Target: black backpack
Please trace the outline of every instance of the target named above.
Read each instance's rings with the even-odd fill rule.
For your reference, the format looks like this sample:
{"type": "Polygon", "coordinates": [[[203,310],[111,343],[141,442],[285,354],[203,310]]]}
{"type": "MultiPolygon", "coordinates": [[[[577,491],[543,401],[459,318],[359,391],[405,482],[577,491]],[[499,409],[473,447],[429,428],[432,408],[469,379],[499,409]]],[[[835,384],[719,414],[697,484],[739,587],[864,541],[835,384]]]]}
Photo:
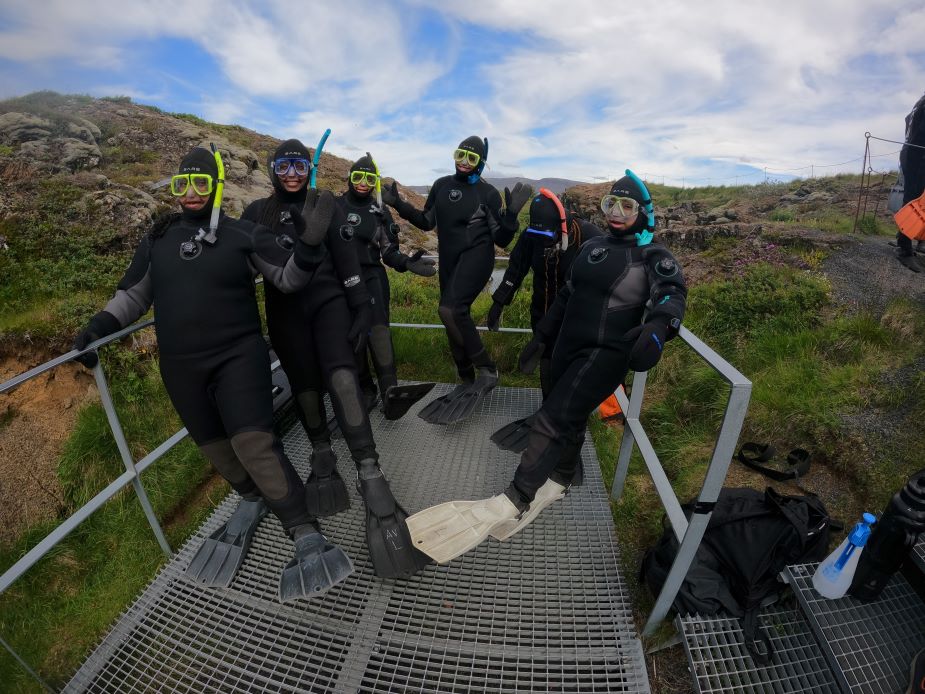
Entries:
{"type": "MultiPolygon", "coordinates": [[[[723,612],[742,619],[746,647],[758,662],[767,664],[773,651],[766,635],[758,633],[757,616],[759,608],[775,601],[787,586],[778,580],[778,574],[788,565],[820,561],[827,556],[832,522],[824,506],[815,495],[797,496],[780,495],[769,486],[764,492],[741,488],[724,488],[720,493],[700,546],[673,604],[679,614],[712,615],[723,612]]],[[[646,552],[639,576],[657,597],[680,546],[670,525],[655,546],[646,552]]],[[[694,501],[682,506],[688,518],[693,514],[694,501]]]]}

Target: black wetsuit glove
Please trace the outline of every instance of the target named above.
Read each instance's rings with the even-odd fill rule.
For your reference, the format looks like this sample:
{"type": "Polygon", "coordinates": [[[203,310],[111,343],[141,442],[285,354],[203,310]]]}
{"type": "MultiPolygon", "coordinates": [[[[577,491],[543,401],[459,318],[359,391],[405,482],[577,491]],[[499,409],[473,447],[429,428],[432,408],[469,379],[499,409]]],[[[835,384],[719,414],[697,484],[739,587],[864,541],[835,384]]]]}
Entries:
{"type": "Polygon", "coordinates": [[[418,250],[412,256],[408,257],[405,266],[406,270],[423,277],[429,277],[435,275],[437,271],[435,265],[435,261],[431,258],[423,258],[424,250],[418,250]]]}
{"type": "Polygon", "coordinates": [[[361,353],[366,344],[373,320],[372,308],[367,301],[357,306],[352,307],[353,317],[352,323],[347,335],[348,340],[353,346],[355,353],[361,353]]]}
{"type": "MultiPolygon", "coordinates": [[[[82,350],[95,341],[120,329],[121,326],[115,316],[105,311],[101,311],[92,317],[87,326],[76,335],[73,345],[74,349],[82,350]]],[[[93,368],[99,362],[97,351],[92,351],[74,358],[87,368],[93,368]]]]}
{"type": "Polygon", "coordinates": [[[665,343],[668,337],[668,326],[665,321],[657,319],[632,328],[624,334],[623,340],[627,342],[634,341],[629,357],[629,368],[633,371],[647,371],[656,365],[661,358],[665,343]]]}
{"type": "Polygon", "coordinates": [[[486,324],[489,331],[498,332],[500,327],[500,320],[504,306],[503,304],[497,301],[494,301],[487,315],[486,324]]]}
{"type": "Polygon", "coordinates": [[[504,193],[506,216],[510,219],[515,221],[520,211],[533,194],[533,188],[518,181],[512,190],[505,188],[504,193]]]}
{"type": "Polygon", "coordinates": [[[328,191],[319,191],[311,188],[307,193],[305,201],[301,211],[294,205],[290,207],[290,215],[292,223],[298,236],[304,244],[311,246],[318,246],[325,240],[330,222],[335,212],[336,202],[332,194],[328,191]]]}
{"type": "Polygon", "coordinates": [[[536,368],[545,350],[546,346],[541,336],[535,335],[524,348],[519,357],[519,368],[522,373],[531,375],[536,368]]]}
{"type": "Polygon", "coordinates": [[[400,196],[397,182],[393,181],[391,186],[381,188],[381,196],[383,203],[394,208],[398,209],[401,202],[402,202],[400,196]]]}

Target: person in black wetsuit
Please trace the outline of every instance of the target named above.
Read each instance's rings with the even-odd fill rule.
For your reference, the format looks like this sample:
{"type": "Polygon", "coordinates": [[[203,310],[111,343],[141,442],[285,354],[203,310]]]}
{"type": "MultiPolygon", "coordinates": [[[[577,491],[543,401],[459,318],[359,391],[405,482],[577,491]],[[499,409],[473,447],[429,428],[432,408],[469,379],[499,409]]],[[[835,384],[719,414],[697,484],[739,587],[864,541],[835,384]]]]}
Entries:
{"type": "MultiPolygon", "coordinates": [[[[906,117],[905,143],[900,152],[900,164],[904,181],[903,206],[920,197],[925,189],[925,94],[916,103],[911,111],[906,117]]],[[[899,231],[896,236],[897,246],[897,256],[901,263],[914,272],[922,272],[922,267],[913,249],[912,239],[899,231]]]]}
{"type": "MultiPolygon", "coordinates": [[[[349,224],[342,204],[337,204],[337,224],[331,224],[324,243],[329,251],[304,289],[287,295],[268,285],[264,293],[269,338],[291,383],[300,419],[312,444],[311,473],[305,485],[308,507],[316,516],[330,516],[350,506],[345,484],[338,472],[325,416],[324,393],[329,392],[336,417],[358,471],[358,485],[367,507],[367,542],[376,573],[382,577],[405,576],[420,570],[427,560],[411,548],[404,520],[406,515],[396,501],[378,464],[378,454],[359,386],[355,354],[363,348],[372,320],[370,297],[363,282],[354,237],[354,227],[349,224]]],[[[282,254],[294,243],[295,234],[289,209],[307,196],[310,165],[309,151],[300,141],[292,139],[281,143],[270,159],[269,174],[275,191],[271,196],[251,202],[242,217],[269,227],[282,254]]]]}
{"type": "Polygon", "coordinates": [[[372,323],[367,347],[358,354],[359,381],[367,409],[371,409],[376,401],[377,391],[369,366],[369,356],[371,356],[382,396],[385,419],[397,419],[404,415],[411,406],[433,388],[433,383],[399,386],[389,325],[390,285],[383,263],[399,272],[409,271],[420,276],[429,277],[437,273],[433,259],[422,257],[423,250],[409,256],[400,251],[398,240],[398,225],[394,223],[388,208],[379,205],[371,194],[381,186],[378,168],[368,153],[353,164],[348,175],[348,191],[339,198],[346,212],[347,222],[353,229],[363,277],[372,304],[372,323]]]}
{"type": "MultiPolygon", "coordinates": [[[[539,194],[532,199],[529,214],[529,224],[518,239],[510,256],[507,270],[493,295],[493,303],[486,320],[489,330],[498,330],[503,309],[510,304],[528,271],[533,269],[533,291],[531,301],[531,328],[535,331],[537,325],[550,309],[566,279],[571,265],[584,243],[603,234],[597,226],[565,211],[561,203],[553,193],[542,188],[539,194]]],[[[534,417],[530,416],[505,425],[491,436],[491,440],[504,450],[521,453],[526,446],[534,417]]],[[[544,352],[539,362],[541,386],[544,398],[550,393],[550,368],[552,347],[544,352]]]]}
{"type": "Polygon", "coordinates": [[[433,182],[423,210],[419,211],[400,198],[397,184],[383,192],[383,200],[398,211],[399,215],[422,230],[438,229],[440,301],[438,312],[445,327],[456,369],[462,383],[449,394],[436,399],[421,410],[420,416],[431,423],[452,424],[468,417],[480,401],[499,382],[496,365],[482,343],[470,312],[471,306],[488,281],[494,265],[494,244],[505,249],[518,229],[517,214],[532,194],[532,189],[518,182],[512,191],[505,189],[506,206],[502,210],[502,197],[495,188],[481,179],[488,152],[488,141],[472,135],[462,141],[454,154],[456,173],[433,182]]]}
{"type": "MultiPolygon", "coordinates": [[[[531,329],[535,330],[536,326],[552,306],[574,260],[584,243],[603,234],[597,226],[565,211],[554,194],[544,188],[531,201],[529,213],[529,224],[518,239],[509,257],[507,270],[492,297],[493,303],[488,313],[486,324],[490,331],[498,331],[504,307],[510,305],[528,272],[533,270],[533,288],[530,311],[531,329]]],[[[549,373],[551,351],[540,360],[541,383],[544,395],[549,392],[549,373]]]]}
{"type": "Polygon", "coordinates": [[[450,502],[427,509],[407,519],[416,546],[441,564],[481,543],[489,534],[502,541],[529,524],[543,508],[563,496],[576,471],[575,460],[588,417],[595,407],[621,383],[629,369],[645,372],[659,361],[665,342],[677,334],[685,308],[687,291],[679,265],[663,245],[651,242],[654,223],[648,190],[630,171],[615,183],[601,204],[608,221],[608,234],[585,243],[572,265],[568,279],[546,316],[536,326],[535,335],[520,355],[521,370],[531,373],[548,345],[554,344],[551,368],[551,390],[535,417],[528,441],[513,480],[504,493],[486,500],[450,502]]]}
{"type": "MultiPolygon", "coordinates": [[[[228,586],[242,560],[257,524],[269,506],[295,541],[296,556],[280,577],[280,598],[284,601],[322,592],[352,573],[351,559],[321,536],[316,518],[307,510],[303,484],[273,432],[271,382],[268,350],[262,335],[253,279],[258,272],[278,291],[294,291],[308,282],[326,254],[322,240],[335,220],[336,203],[330,194],[312,196],[290,212],[295,226],[293,246],[283,254],[269,231],[223,215],[212,217],[218,223],[214,230],[209,222],[221,186],[220,159],[203,148],[194,148],[182,161],[178,174],[171,179],[171,190],[180,200],[182,212],[160,218],[141,242],[114,296],[75,339],[77,350],[134,322],[154,305],[161,374],[170,399],[199,449],[243,499],[227,524],[205,541],[187,573],[204,584],[228,586]]],[[[91,351],[80,356],[83,363],[93,367],[98,357],[91,351]]]]}

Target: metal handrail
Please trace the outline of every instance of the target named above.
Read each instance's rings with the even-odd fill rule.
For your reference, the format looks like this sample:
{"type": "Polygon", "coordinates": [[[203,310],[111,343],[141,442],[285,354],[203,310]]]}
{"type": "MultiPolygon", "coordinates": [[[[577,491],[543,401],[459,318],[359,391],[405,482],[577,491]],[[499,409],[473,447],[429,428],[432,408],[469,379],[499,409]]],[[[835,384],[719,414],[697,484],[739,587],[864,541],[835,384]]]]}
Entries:
{"type": "Polygon", "coordinates": [[[634,445],[638,447],[680,546],[644,628],[643,636],[651,636],[668,613],[699,547],[727,474],[748,408],[752,385],[749,380],[683,325],[677,335],[730,384],[731,388],[716,444],[689,522],[639,419],[647,378],[647,372],[635,372],[629,399],[618,389],[615,394],[626,418],[613,481],[611,497],[616,501],[622,496],[634,445]]]}

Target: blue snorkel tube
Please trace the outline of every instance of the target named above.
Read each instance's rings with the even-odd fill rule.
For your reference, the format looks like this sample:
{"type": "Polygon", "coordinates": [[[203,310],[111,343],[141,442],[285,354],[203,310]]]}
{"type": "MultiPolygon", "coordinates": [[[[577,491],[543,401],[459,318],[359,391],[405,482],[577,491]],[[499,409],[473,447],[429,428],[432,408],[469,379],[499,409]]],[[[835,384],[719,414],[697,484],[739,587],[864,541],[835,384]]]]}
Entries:
{"type": "Polygon", "coordinates": [[[633,172],[629,169],[625,169],[625,174],[632,179],[642,193],[644,198],[642,202],[647,218],[647,226],[645,230],[635,234],[638,246],[643,246],[648,245],[653,240],[655,224],[654,210],[651,196],[646,186],[640,178],[633,172]]]}
{"type": "Polygon", "coordinates": [[[311,174],[310,175],[310,188],[315,189],[316,187],[316,174],[318,165],[320,161],[320,157],[325,144],[328,137],[331,133],[331,129],[327,128],[320,140],[313,157],[311,174]]]}
{"type": "Polygon", "coordinates": [[[485,146],[485,155],[484,155],[473,173],[469,175],[467,180],[469,184],[475,184],[479,179],[486,163],[488,154],[488,142],[487,138],[483,138],[483,142],[485,146]]]}

